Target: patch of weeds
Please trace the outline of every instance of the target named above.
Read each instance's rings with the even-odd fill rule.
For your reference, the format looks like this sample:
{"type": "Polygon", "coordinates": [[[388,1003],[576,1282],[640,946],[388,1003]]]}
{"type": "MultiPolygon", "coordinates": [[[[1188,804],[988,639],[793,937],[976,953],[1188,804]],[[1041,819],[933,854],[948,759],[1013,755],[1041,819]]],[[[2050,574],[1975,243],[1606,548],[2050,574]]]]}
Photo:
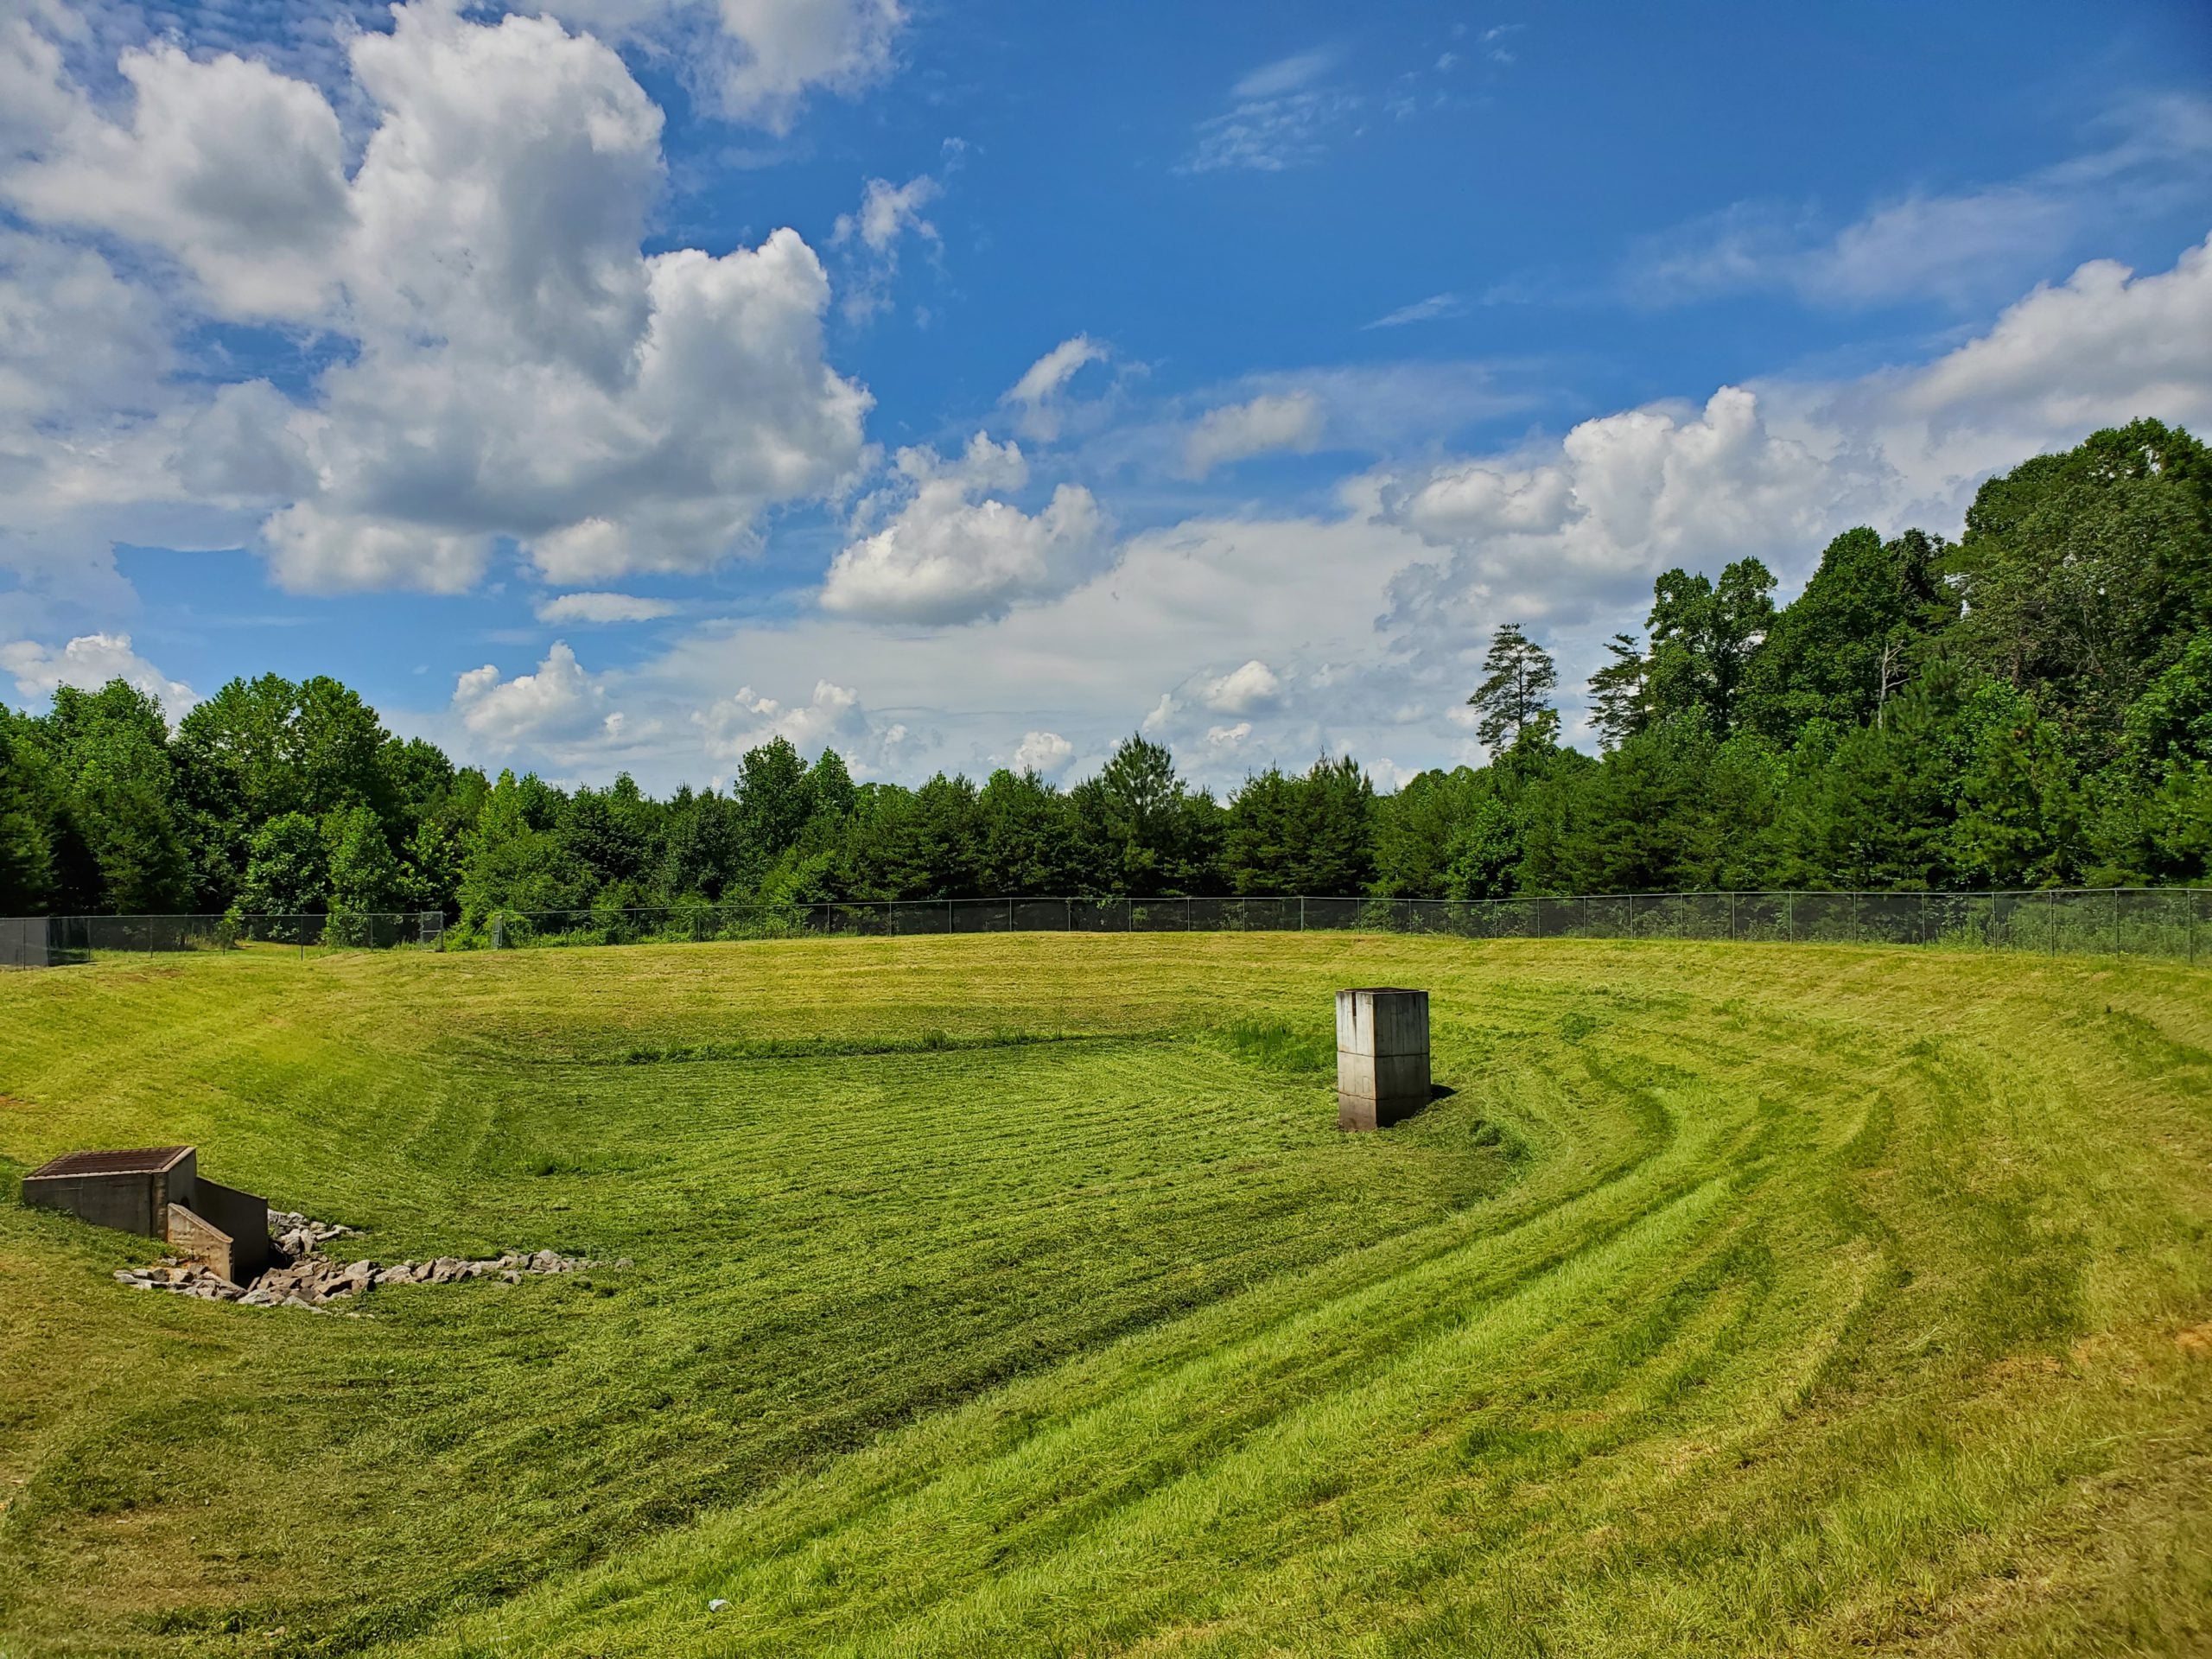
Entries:
{"type": "Polygon", "coordinates": [[[1281,1022],[1242,1021],[1213,1029],[1208,1035],[1241,1059],[1261,1069],[1293,1076],[1332,1076],[1337,1066],[1334,1029],[1316,1030],[1295,1028],[1281,1022]]]}
{"type": "Polygon", "coordinates": [[[1509,1125],[1479,1117],[1473,1119],[1471,1135],[1471,1143],[1478,1147],[1493,1151],[1506,1163],[1519,1163],[1528,1155],[1526,1141],[1509,1125]]]}
{"type": "Polygon", "coordinates": [[[1083,1033],[1006,1030],[963,1034],[931,1030],[921,1033],[723,1039],[696,1044],[632,1047],[622,1056],[622,1065],[648,1065],[871,1056],[919,1052],[945,1052],[1108,1040],[1083,1033]]]}

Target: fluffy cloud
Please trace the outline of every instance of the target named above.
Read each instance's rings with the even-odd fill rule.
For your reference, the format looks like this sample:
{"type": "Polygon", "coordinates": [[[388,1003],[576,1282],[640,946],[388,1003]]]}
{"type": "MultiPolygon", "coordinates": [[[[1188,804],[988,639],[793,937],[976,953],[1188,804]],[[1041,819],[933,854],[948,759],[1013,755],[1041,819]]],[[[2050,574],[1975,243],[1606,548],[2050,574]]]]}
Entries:
{"type": "Polygon", "coordinates": [[[723,114],[780,132],[787,130],[809,92],[817,86],[837,93],[855,92],[880,78],[892,66],[893,43],[905,16],[898,0],[552,0],[537,10],[606,36],[638,39],[683,58],[693,84],[723,114]]]}
{"type": "Polygon", "coordinates": [[[948,463],[925,448],[900,450],[896,464],[909,493],[888,524],[850,543],[832,561],[820,603],[828,612],[880,621],[944,625],[1003,615],[1014,603],[1065,592],[1088,574],[1106,551],[1106,524],[1093,496],[1080,486],[1061,484],[1040,512],[1031,515],[984,493],[1020,488],[1027,480],[1027,465],[1015,444],[995,444],[979,432],[958,461],[948,463]]]}
{"type": "MultiPolygon", "coordinates": [[[[954,629],[886,628],[833,613],[793,620],[709,623],[674,640],[649,672],[660,707],[721,702],[740,680],[751,687],[811,685],[827,664],[865,705],[914,733],[893,760],[870,761],[907,779],[950,766],[979,775],[1007,761],[1033,731],[1065,740],[1071,752],[1058,777],[1082,776],[1158,701],[1168,706],[1154,729],[1208,782],[1232,784],[1251,762],[1306,765],[1323,746],[1417,753],[1419,742],[1400,728],[1465,696],[1466,684],[1413,685],[1375,626],[1390,574],[1427,551],[1416,535],[1361,515],[1332,518],[1199,519],[1136,535],[1115,564],[1057,599],[1012,607],[1002,615],[954,629]],[[1230,680],[1255,700],[1245,747],[1213,763],[1201,750],[1210,726],[1249,718],[1215,713],[1200,700],[1201,681],[1230,680]],[[1222,656],[1224,639],[1249,646],[1281,684],[1275,701],[1263,706],[1240,658],[1222,656]],[[1379,723],[1395,733],[1392,747],[1362,741],[1379,723]]],[[[1058,752],[1041,743],[1029,752],[1039,760],[1058,752]]]]}
{"type": "Polygon", "coordinates": [[[2186,251],[2171,271],[2139,276],[2110,260],[2085,264],[2062,286],[2040,288],[2007,309],[1990,333],[1961,346],[1909,381],[1898,402],[1910,413],[1950,424],[1971,416],[1984,422],[2026,423],[2053,433],[2143,415],[2199,424],[2212,417],[2212,238],[2186,251]]]}
{"type": "Polygon", "coordinates": [[[565,594],[542,601],[534,608],[537,620],[550,625],[632,623],[658,620],[673,614],[677,608],[673,602],[607,592],[582,592],[565,594]]]}
{"type": "Polygon", "coordinates": [[[1848,467],[1838,468],[1806,442],[1771,431],[1753,391],[1723,387],[1697,412],[1662,407],[1633,410],[1580,423],[1548,452],[1452,462],[1388,483],[1379,499],[1383,516],[1455,552],[1448,567],[1417,569],[1402,588],[1395,613],[1409,627],[1471,626],[1477,614],[1580,620],[1594,607],[1630,601],[1661,570],[1678,563],[1713,568],[1732,557],[1814,543],[1840,510],[1862,499],[1866,480],[1848,467]]]}
{"type": "Polygon", "coordinates": [[[904,15],[896,0],[719,0],[717,9],[723,30],[741,49],[719,67],[717,82],[724,109],[779,130],[786,129],[808,90],[817,86],[842,92],[857,90],[880,77],[892,65],[892,45],[904,15]]]}
{"type": "Polygon", "coordinates": [[[0,423],[44,422],[79,414],[104,417],[118,411],[146,411],[175,360],[163,309],[145,289],[124,283],[99,253],[0,229],[0,423]]]}
{"type": "Polygon", "coordinates": [[[1255,658],[1224,675],[1200,682],[1196,696],[1204,707],[1216,713],[1243,715],[1274,704],[1282,690],[1281,679],[1266,664],[1255,658]]]}
{"type": "Polygon", "coordinates": [[[806,702],[791,705],[757,694],[749,684],[690,715],[710,757],[734,762],[748,750],[781,738],[810,758],[827,747],[836,747],[861,776],[899,763],[914,747],[914,740],[904,723],[872,719],[854,690],[821,678],[806,702]]]}
{"type": "Polygon", "coordinates": [[[1307,391],[1286,394],[1262,394],[1246,403],[1210,410],[1192,428],[1185,442],[1184,468],[1186,476],[1201,479],[1219,465],[1277,450],[1311,452],[1319,442],[1324,419],[1321,402],[1307,391]]]}
{"type": "Polygon", "coordinates": [[[360,513],[334,512],[312,501],[299,503],[272,514],[263,526],[264,545],[274,575],[283,586],[297,591],[327,593],[352,589],[410,588],[448,594],[466,592],[480,580],[489,564],[493,543],[490,536],[447,533],[427,526],[360,513]]]}
{"type": "Polygon", "coordinates": [[[1885,371],[1846,383],[1769,382],[1720,390],[1698,412],[1662,405],[1586,421],[1555,442],[1371,479],[1371,511],[1443,551],[1395,571],[1383,626],[1410,662],[1433,664],[1470,657],[1470,643],[1502,621],[1547,623],[1570,684],[1596,662],[1595,635],[1640,621],[1654,575],[1673,563],[1711,572],[1730,559],[1755,554],[1780,575],[1787,594],[1837,531],[1863,522],[1891,533],[1911,524],[1955,535],[1976,487],[1992,472],[2143,414],[2196,426],[2212,421],[2212,241],[2186,251],[2169,271],[2139,276],[2107,261],[2082,265],[2065,284],[2037,289],[2006,309],[1989,330],[1921,367],[1885,371]]]}
{"type": "MultiPolygon", "coordinates": [[[[886,627],[837,611],[700,624],[622,682],[623,707],[664,722],[670,745],[651,755],[626,749],[623,762],[664,785],[701,773],[700,747],[726,758],[778,728],[823,738],[877,770],[908,780],[942,766],[987,772],[1039,733],[1069,746],[1059,777],[1080,776],[1140,719],[1201,782],[1228,789],[1256,766],[1306,767],[1317,753],[1351,751],[1399,782],[1412,767],[1479,758],[1465,700],[1494,626],[1521,620],[1558,651],[1570,725],[1579,680],[1601,660],[1603,635],[1641,622],[1655,570],[1677,562],[1703,571],[1755,552],[1792,583],[1834,532],[1858,522],[1950,531],[1986,473],[2127,416],[2152,391],[2185,418],[2212,418],[2212,373],[2195,346],[2212,332],[2202,250],[2168,271],[2126,276],[2098,268],[2020,301],[1982,336],[1929,362],[1843,382],[1763,381],[1719,391],[1700,404],[1621,410],[1543,441],[1351,480],[1334,512],[1202,518],[1140,531],[1071,588],[957,627],[886,627]],[[2098,381],[2102,360],[2148,366],[2098,381]],[[796,696],[833,665],[830,690],[796,696]]],[[[1014,447],[986,442],[950,464],[923,450],[901,457],[895,486],[862,509],[855,539],[893,522],[925,480],[948,472],[993,490],[1021,488],[1014,447]]],[[[1325,391],[1333,423],[1349,402],[1325,391]]]]}
{"type": "Polygon", "coordinates": [[[588,737],[619,737],[625,722],[623,714],[610,708],[606,686],[584,671],[566,642],[556,642],[534,672],[504,678],[490,664],[458,676],[451,706],[467,734],[506,747],[571,743],[588,737]]]}
{"type": "Polygon", "coordinates": [[[1014,763],[1015,771],[1052,777],[1064,770],[1074,756],[1074,746],[1070,741],[1055,732],[1033,730],[1025,733],[1016,750],[1014,763]]]}
{"type": "Polygon", "coordinates": [[[199,701],[190,685],[171,679],[133,650],[130,634],[118,632],[79,636],[56,652],[26,639],[0,645],[0,668],[13,677],[20,700],[28,706],[42,702],[61,685],[92,690],[118,677],[156,698],[173,721],[199,701]]]}
{"type": "Polygon", "coordinates": [[[116,566],[112,546],[119,540],[175,546],[235,545],[251,532],[251,518],[180,500],[187,489],[170,463],[189,417],[169,377],[177,366],[169,309],[146,289],[124,279],[101,253],[0,228],[0,638],[92,632],[130,613],[132,594],[116,566]]]}
{"type": "Polygon", "coordinates": [[[111,123],[65,88],[60,94],[64,118],[33,140],[33,156],[0,184],[11,205],[33,219],[101,230],[152,246],[174,257],[197,281],[211,308],[229,316],[308,318],[321,311],[352,219],[338,117],[316,88],[231,54],[197,63],[172,45],[124,52],[118,67],[135,94],[127,123],[111,123]]]}
{"type": "Polygon", "coordinates": [[[1105,360],[1108,355],[1105,346],[1080,334],[1060,343],[1034,362],[1001,397],[1001,404],[1014,411],[1016,429],[1023,435],[1045,442],[1058,437],[1067,414],[1066,397],[1070,383],[1085,365],[1105,360]]]}
{"type": "Polygon", "coordinates": [[[269,511],[262,543],[280,583],[315,592],[390,585],[455,593],[480,580],[498,537],[513,537],[547,580],[582,584],[640,570],[701,570],[752,544],[753,524],[769,506],[830,492],[859,460],[868,396],[823,362],[822,322],[830,289],[814,252],[790,230],[718,257],[690,249],[644,257],[639,244],[663,177],[659,113],[609,48],[540,17],[479,25],[427,0],[396,9],[393,31],[353,36],[348,62],[371,126],[353,179],[338,172],[337,117],[318,90],[232,57],[198,63],[169,48],[125,56],[135,97],[127,123],[105,122],[61,86],[62,125],[42,150],[7,175],[6,188],[25,213],[140,240],[176,258],[208,304],[227,315],[311,320],[351,344],[298,404],[265,385],[229,388],[172,430],[162,487],[269,511]],[[286,165],[248,166],[239,144],[286,165]]]}

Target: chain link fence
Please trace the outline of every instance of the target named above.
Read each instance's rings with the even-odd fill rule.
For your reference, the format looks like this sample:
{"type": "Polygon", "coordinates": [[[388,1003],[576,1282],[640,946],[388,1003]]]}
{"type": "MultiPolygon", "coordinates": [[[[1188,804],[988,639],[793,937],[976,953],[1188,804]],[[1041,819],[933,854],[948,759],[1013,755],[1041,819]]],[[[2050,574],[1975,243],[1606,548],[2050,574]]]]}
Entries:
{"type": "Polygon", "coordinates": [[[815,935],[911,937],[958,934],[1353,931],[1476,938],[1687,939],[1891,944],[2032,952],[2146,956],[2191,962],[2212,948],[2212,890],[2123,888],[1968,893],[1753,892],[1520,898],[1474,901],[1322,897],[1099,899],[1040,898],[613,908],[497,912],[474,929],[449,933],[442,912],[213,916],[71,916],[0,921],[0,967],[88,961],[95,956],[232,949],[311,950],[473,948],[505,949],[765,939],[815,935]]]}

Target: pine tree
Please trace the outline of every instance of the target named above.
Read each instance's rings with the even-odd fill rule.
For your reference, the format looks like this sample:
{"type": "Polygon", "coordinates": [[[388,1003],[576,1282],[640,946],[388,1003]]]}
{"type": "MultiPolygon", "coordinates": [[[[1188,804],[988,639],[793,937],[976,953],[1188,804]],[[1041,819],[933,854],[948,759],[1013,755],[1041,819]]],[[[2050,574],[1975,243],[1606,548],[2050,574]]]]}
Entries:
{"type": "Polygon", "coordinates": [[[1588,683],[1592,719],[1605,748],[1613,750],[1649,726],[1650,715],[1648,662],[1641,645],[1633,635],[1624,632],[1616,634],[1605,645],[1613,660],[1592,674],[1588,683]]]}
{"type": "Polygon", "coordinates": [[[1477,733],[1479,740],[1494,755],[1519,741],[1533,725],[1544,735],[1556,729],[1556,715],[1548,700],[1558,680],[1554,658],[1525,636],[1518,625],[1508,623],[1496,631],[1484,663],[1484,679],[1466,702],[1484,712],[1477,733]]]}

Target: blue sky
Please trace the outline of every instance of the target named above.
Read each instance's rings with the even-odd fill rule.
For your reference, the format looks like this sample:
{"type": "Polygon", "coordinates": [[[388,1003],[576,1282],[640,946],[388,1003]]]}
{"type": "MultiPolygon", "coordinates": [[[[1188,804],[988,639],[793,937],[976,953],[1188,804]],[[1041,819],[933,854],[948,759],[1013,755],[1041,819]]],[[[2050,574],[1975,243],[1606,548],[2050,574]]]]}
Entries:
{"type": "Polygon", "coordinates": [[[1601,639],[1639,622],[1653,575],[1757,553],[1792,588],[1840,528],[1951,531],[1987,472],[2137,413],[2212,425],[2212,22],[2201,5],[1462,7],[904,5],[898,0],[560,0],[545,10],[15,3],[0,12],[0,694],[36,708],[54,686],[125,673],[180,709],[236,674],[332,672],[464,760],[595,781],[627,769],[655,788],[728,777],[745,747],[779,733],[884,779],[1025,763],[1071,780],[1141,726],[1210,784],[1350,748],[1389,785],[1418,767],[1480,758],[1462,702],[1491,629],[1520,621],[1559,652],[1571,727],[1601,639]]]}

